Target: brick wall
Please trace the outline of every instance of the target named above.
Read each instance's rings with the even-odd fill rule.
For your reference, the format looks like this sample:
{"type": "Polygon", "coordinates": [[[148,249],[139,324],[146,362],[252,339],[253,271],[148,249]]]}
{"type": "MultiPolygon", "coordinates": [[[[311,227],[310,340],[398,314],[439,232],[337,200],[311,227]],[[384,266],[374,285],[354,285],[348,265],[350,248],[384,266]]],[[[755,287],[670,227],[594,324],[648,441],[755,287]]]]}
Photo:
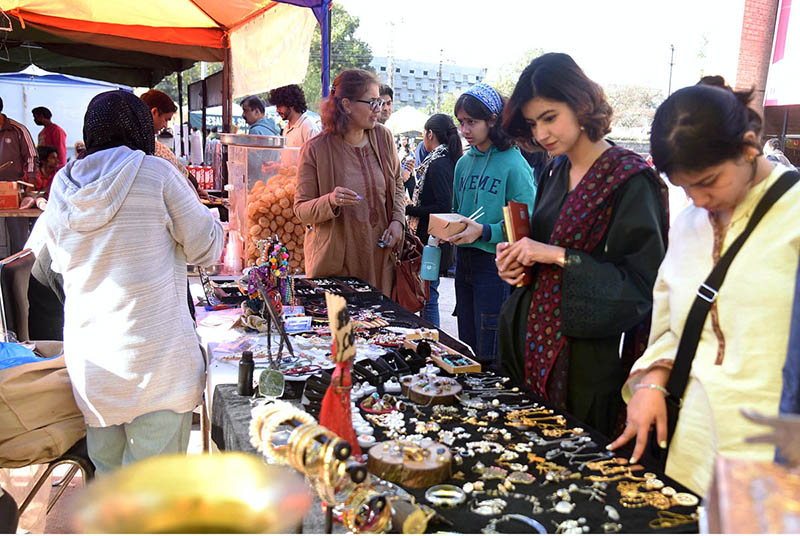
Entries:
{"type": "Polygon", "coordinates": [[[779,0],[745,0],[737,73],[735,84],[736,89],[748,89],[754,86],[755,90],[752,106],[762,113],[765,89],[771,56],[779,0]]]}

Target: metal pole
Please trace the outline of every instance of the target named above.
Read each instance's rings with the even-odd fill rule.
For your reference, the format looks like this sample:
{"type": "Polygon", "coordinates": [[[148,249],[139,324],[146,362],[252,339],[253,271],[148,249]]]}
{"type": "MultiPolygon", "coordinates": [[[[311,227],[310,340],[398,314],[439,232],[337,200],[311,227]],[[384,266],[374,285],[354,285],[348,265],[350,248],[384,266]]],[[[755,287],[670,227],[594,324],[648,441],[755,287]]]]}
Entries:
{"type": "Polygon", "coordinates": [[[789,107],[785,105],[784,110],[784,114],[782,130],[780,138],[781,147],[781,151],[785,153],[786,143],[786,138],[788,123],[789,107]]]}
{"type": "MultiPolygon", "coordinates": [[[[204,153],[205,149],[207,134],[206,122],[207,120],[207,104],[208,106],[207,97],[206,81],[204,78],[201,85],[202,91],[202,131],[201,129],[202,137],[202,149],[204,153]]],[[[205,161],[205,154],[203,156],[205,161]]],[[[202,164],[204,165],[204,161],[202,164]]]]}
{"type": "Polygon", "coordinates": [[[331,34],[331,20],[330,1],[325,1],[322,7],[321,34],[321,47],[322,59],[321,80],[322,98],[329,97],[331,80],[330,71],[330,56],[331,34]]]}
{"type": "Polygon", "coordinates": [[[443,49],[440,49],[440,58],[437,75],[436,98],[436,113],[441,113],[442,89],[442,77],[443,55],[443,49]]]}
{"type": "Polygon", "coordinates": [[[182,103],[183,97],[183,89],[182,72],[178,70],[177,75],[178,99],[179,121],[179,125],[178,129],[180,138],[180,146],[179,153],[182,158],[186,154],[185,147],[185,141],[183,133],[183,107],[182,103]]]}
{"type": "Polygon", "coordinates": [[[232,103],[233,99],[232,92],[232,84],[231,67],[232,59],[229,40],[226,37],[226,43],[225,60],[223,63],[223,98],[222,109],[223,115],[222,119],[223,123],[223,132],[233,132],[232,109],[232,103]]]}
{"type": "Polygon", "coordinates": [[[668,94],[667,96],[671,95],[672,72],[673,71],[674,59],[674,45],[670,45],[671,51],[670,66],[669,73],[668,94]]]}

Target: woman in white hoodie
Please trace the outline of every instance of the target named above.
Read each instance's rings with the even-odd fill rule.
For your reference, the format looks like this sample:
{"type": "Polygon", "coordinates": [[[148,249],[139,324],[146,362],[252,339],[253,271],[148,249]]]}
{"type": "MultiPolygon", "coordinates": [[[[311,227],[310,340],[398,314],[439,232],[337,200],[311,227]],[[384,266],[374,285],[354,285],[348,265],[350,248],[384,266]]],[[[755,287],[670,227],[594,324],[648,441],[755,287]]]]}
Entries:
{"type": "Polygon", "coordinates": [[[191,423],[191,413],[202,397],[205,367],[192,320],[187,310],[187,264],[209,265],[219,258],[223,244],[223,230],[174,167],[154,155],[153,122],[147,106],[130,92],[114,91],[97,95],[88,106],[84,124],[85,156],[61,169],[54,178],[46,220],[47,246],[52,256],[52,268],[63,275],[65,300],[64,354],[77,402],[86,419],[89,456],[101,473],[149,456],[186,451],[191,423]]]}

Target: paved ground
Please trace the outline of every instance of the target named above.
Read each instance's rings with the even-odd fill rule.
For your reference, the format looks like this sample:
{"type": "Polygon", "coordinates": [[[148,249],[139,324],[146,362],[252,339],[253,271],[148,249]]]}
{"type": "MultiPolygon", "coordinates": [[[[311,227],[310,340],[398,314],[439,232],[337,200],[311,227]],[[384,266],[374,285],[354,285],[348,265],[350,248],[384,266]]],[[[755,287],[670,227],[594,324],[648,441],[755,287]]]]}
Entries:
{"type": "Polygon", "coordinates": [[[439,304],[440,318],[440,328],[453,337],[458,338],[457,319],[452,314],[455,308],[454,278],[444,277],[440,279],[439,293],[440,292],[439,304]]]}

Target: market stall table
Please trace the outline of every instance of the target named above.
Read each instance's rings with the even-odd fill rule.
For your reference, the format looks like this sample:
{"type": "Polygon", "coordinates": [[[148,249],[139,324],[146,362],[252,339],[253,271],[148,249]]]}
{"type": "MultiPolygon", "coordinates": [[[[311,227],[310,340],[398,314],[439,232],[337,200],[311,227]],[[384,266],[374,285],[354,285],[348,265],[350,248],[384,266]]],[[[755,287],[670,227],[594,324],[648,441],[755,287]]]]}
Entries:
{"type": "MultiPolygon", "coordinates": [[[[238,354],[229,352],[244,338],[241,330],[229,329],[239,317],[241,312],[239,308],[212,310],[197,306],[197,315],[198,333],[208,356],[208,365],[206,399],[210,409],[213,408],[213,395],[216,386],[222,384],[236,384],[238,377],[238,355],[242,355],[240,349],[238,354]]],[[[435,326],[406,310],[381,294],[376,288],[362,296],[357,297],[359,305],[365,308],[373,307],[378,311],[392,315],[396,321],[405,325],[436,330],[435,326]]],[[[439,330],[440,340],[446,345],[467,356],[473,355],[469,348],[460,341],[439,330]]],[[[227,278],[221,276],[214,279],[223,280],[227,278]]]]}
{"type": "MultiPolygon", "coordinates": [[[[427,445],[424,438],[448,444],[454,456],[453,475],[444,483],[471,489],[464,502],[450,509],[436,508],[449,524],[431,525],[431,529],[475,533],[483,529],[504,532],[532,532],[531,527],[514,519],[498,521],[505,514],[518,514],[538,520],[549,533],[573,528],[594,533],[607,531],[636,532],[698,532],[698,523],[690,516],[696,511],[695,497],[679,484],[664,476],[643,475],[649,466],[628,468],[625,459],[631,451],[618,452],[616,459],[602,448],[610,440],[557,409],[554,415],[561,415],[562,430],[530,422],[524,425],[507,419],[517,407],[531,408],[542,415],[551,415],[543,401],[512,386],[507,379],[483,373],[457,376],[461,386],[475,397],[483,390],[487,395],[473,407],[408,405],[403,414],[407,434],[414,435],[416,444],[427,445]],[[500,488],[500,484],[513,473],[516,482],[511,489],[500,488]],[[498,392],[478,387],[485,386],[495,389],[498,382],[503,386],[498,392]],[[671,487],[672,493],[661,492],[671,487]]],[[[236,395],[235,380],[226,385],[216,382],[213,392],[212,435],[220,449],[255,452],[248,436],[252,398],[236,395]]],[[[377,442],[389,439],[390,433],[379,416],[372,416],[361,410],[362,415],[373,423],[377,442]]],[[[385,308],[397,312],[397,317],[421,326],[425,323],[385,298],[380,301],[385,308]]],[[[430,504],[425,495],[426,489],[405,489],[422,504],[430,504]]],[[[442,342],[457,347],[460,343],[440,332],[442,342]]]]}
{"type": "Polygon", "coordinates": [[[0,217],[31,218],[36,218],[44,212],[38,208],[29,208],[27,209],[0,209],[0,217]]]}

